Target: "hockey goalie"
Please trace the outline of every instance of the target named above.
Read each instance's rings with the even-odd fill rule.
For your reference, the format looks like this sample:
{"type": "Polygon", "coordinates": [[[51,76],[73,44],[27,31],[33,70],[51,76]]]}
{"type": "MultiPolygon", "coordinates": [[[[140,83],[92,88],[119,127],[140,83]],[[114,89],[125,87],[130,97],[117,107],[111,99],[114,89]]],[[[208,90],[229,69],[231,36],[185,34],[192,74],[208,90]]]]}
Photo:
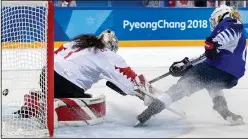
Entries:
{"type": "MultiPolygon", "coordinates": [[[[145,105],[149,105],[153,99],[141,92],[147,91],[147,87],[145,78],[142,74],[138,76],[126,63],[124,59],[116,53],[118,49],[118,40],[114,32],[110,30],[105,30],[98,36],[87,34],[82,34],[72,39],[72,41],[63,45],[54,52],[54,93],[55,125],[59,125],[64,123],[68,125],[96,124],[102,122],[106,112],[105,99],[104,95],[93,97],[85,92],[95,83],[102,79],[108,80],[107,83],[111,83],[115,85],[126,95],[138,96],[141,100],[145,100],[145,105]]],[[[24,104],[21,109],[14,113],[24,118],[28,118],[35,116],[35,112],[37,109],[41,109],[42,105],[40,102],[41,98],[39,91],[31,91],[24,96],[24,104]]],[[[40,82],[44,82],[46,79],[45,70],[40,74],[40,82]]]]}

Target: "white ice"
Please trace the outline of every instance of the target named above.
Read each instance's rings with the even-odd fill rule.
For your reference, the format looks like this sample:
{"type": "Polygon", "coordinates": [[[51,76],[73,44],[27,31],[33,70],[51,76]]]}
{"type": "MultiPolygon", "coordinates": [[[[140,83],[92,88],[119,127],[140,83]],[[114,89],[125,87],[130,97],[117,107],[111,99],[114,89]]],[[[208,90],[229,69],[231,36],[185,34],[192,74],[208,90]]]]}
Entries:
{"type": "MultiPolygon", "coordinates": [[[[247,84],[248,80],[248,75],[245,75],[239,82],[239,84],[234,88],[230,90],[224,90],[228,105],[232,112],[242,115],[247,125],[232,126],[220,117],[218,113],[212,109],[212,102],[206,90],[200,91],[173,104],[171,108],[181,112],[185,112],[188,118],[184,119],[166,110],[152,118],[146,123],[144,127],[136,128],[132,127],[136,123],[135,117],[139,114],[146,108],[143,104],[142,101],[135,97],[129,96],[121,96],[105,86],[105,81],[101,81],[94,85],[92,87],[88,92],[94,95],[98,95],[102,93],[106,96],[107,113],[104,123],[90,126],[68,127],[60,127],[55,130],[55,137],[72,138],[77,137],[81,138],[88,137],[86,138],[96,137],[100,138],[115,137],[123,138],[121,137],[154,137],[158,138],[175,137],[196,137],[194,138],[203,137],[248,137],[248,88],[247,84]]],[[[168,67],[175,61],[182,60],[185,56],[192,57],[199,56],[204,52],[203,48],[199,47],[146,47],[142,48],[120,48],[118,52],[137,73],[143,74],[150,80],[168,71],[168,67]]],[[[174,84],[179,79],[169,76],[155,83],[153,85],[164,91],[174,84]]],[[[6,96],[3,100],[7,98],[6,96]]]]}
{"type": "MultiPolygon", "coordinates": [[[[55,137],[137,137],[248,137],[248,124],[237,126],[230,126],[229,123],[222,119],[217,112],[212,109],[212,102],[206,90],[204,90],[197,92],[190,97],[185,98],[172,105],[171,107],[181,112],[185,112],[187,116],[187,119],[183,119],[169,111],[165,110],[148,121],[145,127],[135,128],[133,126],[135,122],[135,117],[146,108],[141,101],[137,98],[129,96],[124,97],[116,93],[110,89],[104,86],[105,81],[101,81],[95,85],[89,90],[89,93],[96,94],[103,93],[106,95],[107,107],[107,114],[105,123],[97,125],[81,127],[66,127],[55,129],[55,137]]],[[[203,48],[197,47],[176,47],[162,48],[151,47],[147,48],[121,48],[118,52],[126,61],[130,66],[134,68],[137,73],[143,73],[148,79],[152,79],[168,71],[168,67],[175,61],[180,60],[186,56],[191,57],[200,56],[203,52],[203,48]]],[[[245,75],[236,87],[230,90],[225,90],[225,95],[229,106],[232,111],[243,116],[245,122],[248,123],[248,86],[247,88],[248,75],[245,75]]],[[[179,79],[169,76],[153,84],[161,90],[166,90],[179,79]]]]}

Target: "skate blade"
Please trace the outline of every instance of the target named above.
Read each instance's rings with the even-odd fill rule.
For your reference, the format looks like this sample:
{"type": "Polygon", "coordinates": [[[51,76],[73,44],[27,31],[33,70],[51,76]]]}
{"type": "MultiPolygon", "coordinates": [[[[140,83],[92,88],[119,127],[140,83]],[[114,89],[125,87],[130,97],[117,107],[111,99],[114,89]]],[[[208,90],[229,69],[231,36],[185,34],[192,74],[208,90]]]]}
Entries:
{"type": "Polygon", "coordinates": [[[238,119],[237,121],[233,121],[231,117],[227,117],[227,121],[231,123],[231,125],[241,125],[245,124],[243,120],[244,119],[238,119]]]}
{"type": "Polygon", "coordinates": [[[139,127],[144,126],[142,125],[144,124],[139,121],[138,120],[134,126],[135,127],[139,127]]]}

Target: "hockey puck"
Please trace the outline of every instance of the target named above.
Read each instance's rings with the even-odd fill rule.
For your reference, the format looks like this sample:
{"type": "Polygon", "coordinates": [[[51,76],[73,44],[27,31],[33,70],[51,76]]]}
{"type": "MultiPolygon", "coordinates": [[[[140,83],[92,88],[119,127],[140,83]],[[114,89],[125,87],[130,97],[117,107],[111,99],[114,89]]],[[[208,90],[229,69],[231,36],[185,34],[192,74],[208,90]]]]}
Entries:
{"type": "Polygon", "coordinates": [[[8,89],[4,89],[2,92],[2,95],[7,96],[9,92],[9,90],[8,89]]]}

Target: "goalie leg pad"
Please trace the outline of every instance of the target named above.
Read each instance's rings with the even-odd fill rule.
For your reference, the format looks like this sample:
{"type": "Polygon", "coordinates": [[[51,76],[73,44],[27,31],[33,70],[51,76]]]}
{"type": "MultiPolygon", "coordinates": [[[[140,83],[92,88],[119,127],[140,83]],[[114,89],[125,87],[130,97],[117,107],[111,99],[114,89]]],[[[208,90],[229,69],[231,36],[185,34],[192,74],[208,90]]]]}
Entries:
{"type": "Polygon", "coordinates": [[[91,98],[63,98],[55,99],[54,107],[55,109],[55,119],[57,119],[57,121],[55,121],[55,125],[62,126],[72,126],[89,125],[98,124],[103,122],[104,117],[106,114],[105,96],[103,95],[97,97],[91,98]]]}

